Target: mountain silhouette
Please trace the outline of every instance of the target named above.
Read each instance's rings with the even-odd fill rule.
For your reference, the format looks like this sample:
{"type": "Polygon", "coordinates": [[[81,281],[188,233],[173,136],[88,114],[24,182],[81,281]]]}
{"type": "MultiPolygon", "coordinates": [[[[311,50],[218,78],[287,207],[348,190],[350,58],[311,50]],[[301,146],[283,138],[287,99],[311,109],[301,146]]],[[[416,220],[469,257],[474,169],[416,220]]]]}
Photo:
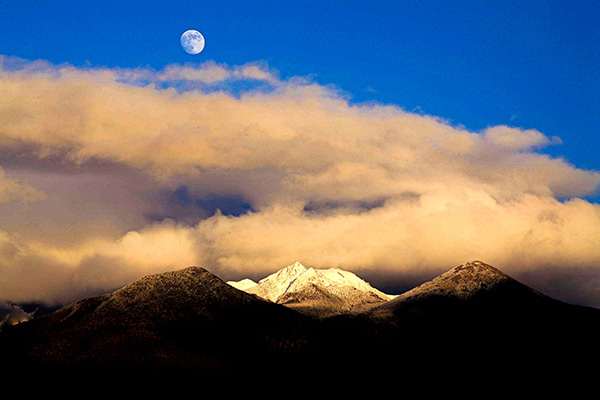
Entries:
{"type": "Polygon", "coordinates": [[[592,360],[600,354],[597,338],[600,333],[600,309],[568,304],[549,297],[517,281],[494,267],[479,261],[473,261],[457,266],[435,278],[383,304],[374,307],[359,315],[341,315],[325,321],[330,339],[323,341],[336,346],[334,351],[343,359],[346,349],[357,343],[364,343],[360,354],[363,360],[402,360],[397,371],[425,370],[442,374],[462,369],[471,373],[498,371],[508,365],[516,372],[532,368],[542,371],[561,370],[567,365],[581,364],[585,360],[592,360]],[[345,340],[334,341],[333,337],[343,337],[342,332],[354,332],[345,340]]]}
{"type": "Polygon", "coordinates": [[[285,307],[265,301],[256,296],[237,290],[203,268],[191,267],[185,269],[145,277],[114,292],[78,301],[51,314],[12,327],[4,332],[2,354],[12,356],[12,363],[26,363],[32,366],[59,368],[71,371],[108,368],[158,370],[173,368],[212,372],[226,371],[244,367],[240,360],[248,359],[269,360],[276,355],[301,352],[310,324],[308,318],[285,307]]]}
{"type": "Polygon", "coordinates": [[[594,360],[600,353],[597,341],[600,334],[600,309],[567,304],[544,295],[483,262],[473,261],[455,267],[426,283],[383,302],[377,302],[364,311],[317,318],[236,288],[201,267],[194,267],[145,277],[113,292],[75,302],[56,311],[7,328],[0,333],[0,351],[5,364],[31,371],[93,374],[99,371],[148,371],[191,372],[195,377],[301,376],[340,377],[357,376],[374,379],[419,376],[426,371],[429,376],[446,376],[457,371],[468,371],[471,377],[493,372],[499,373],[509,366],[512,372],[564,370],[594,360]]]}

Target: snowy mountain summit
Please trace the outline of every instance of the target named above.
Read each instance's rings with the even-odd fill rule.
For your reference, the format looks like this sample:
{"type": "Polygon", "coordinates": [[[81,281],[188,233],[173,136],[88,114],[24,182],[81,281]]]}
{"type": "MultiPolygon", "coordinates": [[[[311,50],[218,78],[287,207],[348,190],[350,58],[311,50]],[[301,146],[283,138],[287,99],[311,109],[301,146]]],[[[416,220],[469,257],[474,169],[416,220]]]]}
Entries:
{"type": "Polygon", "coordinates": [[[395,296],[386,294],[374,288],[368,283],[351,272],[335,268],[323,269],[308,268],[298,262],[296,262],[270,275],[256,283],[246,279],[236,282],[232,281],[226,282],[239,289],[276,303],[282,304],[308,315],[322,317],[350,312],[358,312],[390,300],[395,296]]]}

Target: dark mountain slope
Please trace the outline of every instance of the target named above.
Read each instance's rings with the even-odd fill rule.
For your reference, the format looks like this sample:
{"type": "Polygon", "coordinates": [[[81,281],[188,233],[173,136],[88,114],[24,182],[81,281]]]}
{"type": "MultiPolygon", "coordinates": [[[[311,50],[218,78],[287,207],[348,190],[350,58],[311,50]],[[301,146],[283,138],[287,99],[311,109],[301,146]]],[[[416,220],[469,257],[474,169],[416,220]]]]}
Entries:
{"type": "Polygon", "coordinates": [[[434,370],[496,371],[508,368],[515,372],[533,368],[541,370],[571,368],[576,364],[595,359],[600,353],[600,310],[567,304],[544,295],[522,284],[493,267],[475,260],[456,267],[428,282],[358,316],[341,316],[328,320],[330,335],[339,337],[341,332],[353,331],[353,336],[338,342],[337,350],[340,354],[354,343],[364,343],[362,354],[365,360],[402,360],[398,368],[434,370]]]}
{"type": "Polygon", "coordinates": [[[212,371],[226,371],[233,368],[244,368],[244,360],[255,358],[266,363],[292,351],[300,353],[306,342],[311,320],[283,306],[267,302],[253,295],[237,290],[202,268],[191,267],[185,269],[146,277],[114,292],[76,302],[49,315],[12,327],[4,332],[0,342],[4,345],[3,354],[12,354],[12,363],[24,363],[45,368],[49,366],[83,368],[123,367],[128,368],[161,369],[173,367],[212,371]]]}
{"type": "Polygon", "coordinates": [[[566,304],[548,297],[520,283],[489,265],[477,261],[461,265],[410,291],[368,311],[321,319],[310,318],[285,306],[273,303],[234,288],[202,268],[190,268],[146,277],[114,292],[76,302],[53,313],[8,328],[0,333],[0,353],[5,364],[24,373],[83,373],[95,378],[109,370],[129,377],[134,372],[177,372],[172,377],[179,377],[180,372],[190,372],[195,379],[218,377],[234,380],[244,377],[287,384],[289,376],[295,382],[299,376],[326,377],[331,382],[382,384],[401,379],[403,390],[420,385],[427,379],[476,379],[485,383],[488,376],[497,381],[499,374],[526,377],[534,370],[537,376],[558,376],[587,367],[599,357],[600,310],[566,304]]]}
{"type": "Polygon", "coordinates": [[[372,317],[387,319],[409,313],[417,318],[421,313],[426,314],[438,313],[440,317],[459,317],[464,313],[471,317],[477,314],[484,319],[489,315],[495,320],[499,314],[508,313],[511,317],[519,314],[540,312],[551,309],[555,311],[567,305],[542,294],[527,286],[522,284],[495,268],[479,261],[475,261],[460,265],[378,307],[372,309],[368,312],[372,317]]]}

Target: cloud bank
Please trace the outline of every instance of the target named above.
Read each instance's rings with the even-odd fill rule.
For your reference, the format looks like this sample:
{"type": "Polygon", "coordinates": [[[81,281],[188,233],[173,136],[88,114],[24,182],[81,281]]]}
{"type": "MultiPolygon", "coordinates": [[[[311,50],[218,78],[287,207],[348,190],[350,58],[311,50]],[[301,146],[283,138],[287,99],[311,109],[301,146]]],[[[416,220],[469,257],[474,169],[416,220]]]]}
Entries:
{"type": "Polygon", "coordinates": [[[351,104],[343,92],[302,77],[282,78],[263,62],[231,67],[211,62],[198,65],[167,65],[163,70],[78,67],[4,57],[0,58],[0,216],[0,298],[15,301],[69,301],[92,293],[114,289],[146,274],[200,264],[223,278],[261,277],[296,260],[318,268],[343,267],[381,284],[401,283],[407,277],[430,277],[465,261],[481,259],[517,277],[536,277],[537,289],[550,291],[558,285],[550,276],[586,277],[585,291],[580,283],[560,292],[565,299],[600,306],[600,206],[584,199],[599,190],[600,174],[543,153],[544,148],[562,143],[536,130],[496,125],[475,133],[438,117],[410,113],[396,106],[377,104],[351,104]]]}

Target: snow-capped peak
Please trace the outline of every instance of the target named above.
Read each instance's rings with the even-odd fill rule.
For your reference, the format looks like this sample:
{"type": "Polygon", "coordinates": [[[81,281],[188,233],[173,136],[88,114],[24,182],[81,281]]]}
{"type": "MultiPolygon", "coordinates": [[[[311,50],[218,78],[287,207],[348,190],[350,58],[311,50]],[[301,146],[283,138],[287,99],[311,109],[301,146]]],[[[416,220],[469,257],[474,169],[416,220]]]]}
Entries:
{"type": "MultiPolygon", "coordinates": [[[[307,268],[299,262],[296,262],[260,280],[258,284],[241,289],[259,296],[274,302],[277,302],[280,297],[287,293],[298,292],[310,286],[315,286],[339,293],[349,290],[356,290],[374,295],[384,300],[388,300],[394,297],[381,292],[354,274],[350,272],[336,268],[324,269],[307,268]]],[[[240,288],[241,282],[228,282],[233,286],[240,288]]]]}
{"type": "Polygon", "coordinates": [[[299,262],[296,262],[260,280],[257,285],[246,289],[249,293],[256,294],[271,301],[277,302],[278,297],[285,293],[292,284],[300,276],[309,270],[299,262]]]}
{"type": "Polygon", "coordinates": [[[290,282],[297,278],[300,275],[306,272],[308,269],[303,265],[299,262],[296,262],[268,276],[259,281],[259,284],[276,280],[280,282],[290,282]]]}
{"type": "Polygon", "coordinates": [[[239,281],[228,281],[227,283],[236,288],[240,290],[244,290],[244,291],[252,287],[257,285],[257,283],[250,279],[246,278],[239,281]]]}

